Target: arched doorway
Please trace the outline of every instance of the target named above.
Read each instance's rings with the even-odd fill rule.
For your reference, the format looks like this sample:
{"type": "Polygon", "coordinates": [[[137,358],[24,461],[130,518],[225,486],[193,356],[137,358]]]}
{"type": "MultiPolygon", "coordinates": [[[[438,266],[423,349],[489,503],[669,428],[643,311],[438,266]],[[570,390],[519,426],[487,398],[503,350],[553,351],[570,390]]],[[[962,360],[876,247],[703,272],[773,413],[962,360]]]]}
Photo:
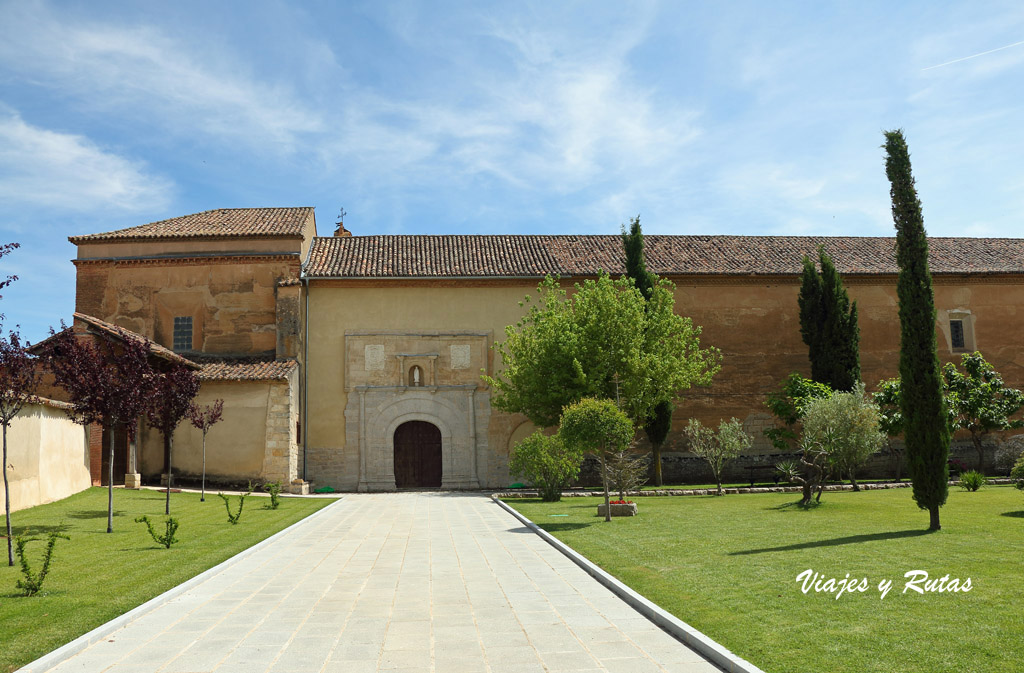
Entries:
{"type": "Polygon", "coordinates": [[[433,424],[423,421],[408,421],[398,426],[394,435],[394,464],[395,484],[397,488],[430,487],[440,487],[442,482],[442,439],[440,430],[433,424]]]}

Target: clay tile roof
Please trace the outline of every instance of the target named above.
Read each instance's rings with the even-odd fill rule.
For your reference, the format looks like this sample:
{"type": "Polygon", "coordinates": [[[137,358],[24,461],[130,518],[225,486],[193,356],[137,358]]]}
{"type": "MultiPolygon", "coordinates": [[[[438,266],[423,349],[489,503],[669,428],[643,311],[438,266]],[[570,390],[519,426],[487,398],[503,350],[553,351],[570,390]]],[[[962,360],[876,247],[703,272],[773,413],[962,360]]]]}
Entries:
{"type": "Polygon", "coordinates": [[[297,360],[270,360],[255,358],[230,359],[212,359],[201,363],[199,378],[203,381],[248,381],[287,380],[288,376],[298,365],[297,360]]]}
{"type": "Polygon", "coordinates": [[[228,237],[301,237],[305,223],[313,216],[313,207],[295,207],[291,208],[250,208],[216,209],[108,232],[68,237],[73,244],[88,242],[151,239],[213,238],[228,237]]]}
{"type": "Polygon", "coordinates": [[[93,328],[121,340],[130,340],[138,342],[144,342],[148,341],[150,352],[154,355],[173,362],[186,365],[194,369],[198,368],[194,363],[169,349],[149,340],[144,336],[130,330],[82,313],[75,312],[73,315],[74,319],[81,321],[93,328]]]}
{"type": "MultiPolygon", "coordinates": [[[[564,276],[594,275],[599,269],[615,275],[625,273],[621,236],[475,235],[445,236],[380,236],[326,237],[314,239],[305,271],[310,278],[489,277],[541,277],[549,273],[564,276]]],[[[895,274],[895,238],[867,237],[742,236],[681,236],[647,235],[644,242],[648,269],[660,275],[799,275],[804,254],[815,257],[818,244],[823,245],[842,274],[895,274]]],[[[930,269],[936,274],[989,273],[1024,273],[1024,239],[930,238],[930,269]]]]}

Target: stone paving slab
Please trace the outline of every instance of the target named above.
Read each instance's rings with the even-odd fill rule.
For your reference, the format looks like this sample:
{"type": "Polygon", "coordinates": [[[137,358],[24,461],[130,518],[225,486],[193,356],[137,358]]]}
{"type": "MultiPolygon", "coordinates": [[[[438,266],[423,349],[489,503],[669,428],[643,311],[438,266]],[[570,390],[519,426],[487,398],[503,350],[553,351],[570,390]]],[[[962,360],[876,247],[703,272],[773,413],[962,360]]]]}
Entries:
{"type": "Polygon", "coordinates": [[[365,671],[452,673],[600,672],[605,673],[707,673],[720,670],[644,618],[486,496],[460,493],[352,494],[270,545],[248,555],[49,670],[55,673],[358,673],[365,671]]]}

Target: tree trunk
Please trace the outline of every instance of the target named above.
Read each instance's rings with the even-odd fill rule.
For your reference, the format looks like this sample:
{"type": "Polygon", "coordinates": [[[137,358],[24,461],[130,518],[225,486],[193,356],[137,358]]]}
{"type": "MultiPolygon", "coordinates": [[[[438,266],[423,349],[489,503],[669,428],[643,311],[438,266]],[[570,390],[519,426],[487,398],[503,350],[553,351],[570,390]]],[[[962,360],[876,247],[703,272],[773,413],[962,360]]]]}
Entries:
{"type": "Polygon", "coordinates": [[[860,491],[860,488],[856,481],[855,471],[851,469],[849,473],[849,478],[854,491],[856,492],[860,491]]]}
{"type": "Polygon", "coordinates": [[[110,431],[109,450],[108,481],[108,510],[107,533],[112,533],[112,519],[113,513],[112,502],[113,482],[115,451],[115,434],[116,423],[111,423],[110,431]]]}
{"type": "Polygon", "coordinates": [[[654,479],[655,485],[659,487],[663,486],[661,455],[661,444],[653,445],[654,479]]]}
{"type": "Polygon", "coordinates": [[[6,535],[9,566],[13,566],[12,528],[10,515],[11,509],[7,468],[7,424],[3,424],[3,451],[2,455],[3,463],[3,475],[5,503],[6,535]]]}
{"type": "Polygon", "coordinates": [[[201,492],[201,502],[205,502],[205,477],[206,455],[206,432],[204,429],[203,434],[203,444],[202,469],[201,492]]]}
{"type": "Polygon", "coordinates": [[[978,455],[978,470],[980,473],[985,474],[984,454],[984,448],[981,441],[981,434],[973,431],[971,433],[971,438],[978,455]]]}
{"type": "Polygon", "coordinates": [[[724,494],[723,491],[721,479],[719,475],[716,475],[717,490],[717,494],[718,496],[722,496],[724,494]]]}
{"type": "Polygon", "coordinates": [[[929,508],[930,520],[929,531],[937,531],[941,529],[939,514],[939,507],[936,505],[934,505],[929,508]]]}
{"type": "Polygon", "coordinates": [[[809,480],[805,480],[802,484],[802,496],[801,505],[807,505],[811,502],[813,495],[812,489],[812,485],[809,480]]]}
{"type": "Polygon", "coordinates": [[[608,479],[605,458],[603,454],[599,457],[602,476],[604,493],[605,513],[606,511],[605,517],[606,523],[611,521],[610,499],[608,479]]]}
{"type": "Polygon", "coordinates": [[[169,508],[172,480],[172,461],[173,439],[170,435],[165,433],[164,440],[166,445],[168,474],[167,489],[165,503],[165,515],[169,515],[169,508]]]}

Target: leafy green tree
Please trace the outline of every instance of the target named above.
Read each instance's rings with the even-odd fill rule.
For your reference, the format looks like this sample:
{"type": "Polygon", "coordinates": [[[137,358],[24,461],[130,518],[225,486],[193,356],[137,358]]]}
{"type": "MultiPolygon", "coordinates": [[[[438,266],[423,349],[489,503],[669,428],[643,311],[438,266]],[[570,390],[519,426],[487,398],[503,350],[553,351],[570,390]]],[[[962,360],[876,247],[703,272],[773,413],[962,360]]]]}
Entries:
{"type": "Polygon", "coordinates": [[[979,352],[962,354],[961,363],[966,373],[961,373],[953,363],[947,363],[942,369],[947,401],[952,419],[951,428],[968,430],[978,455],[978,472],[985,473],[985,452],[982,439],[990,433],[1024,426],[1024,419],[1011,419],[1024,405],[1024,391],[1006,387],[1002,378],[979,352]]]}
{"type": "Polygon", "coordinates": [[[780,389],[769,394],[766,403],[770,411],[783,423],[783,427],[769,428],[762,432],[777,450],[784,452],[789,451],[798,438],[796,426],[803,416],[805,407],[811,400],[830,397],[833,392],[829,386],[803,377],[797,372],[792,372],[781,384],[780,389]]]}
{"type": "Polygon", "coordinates": [[[584,453],[577,447],[568,447],[558,435],[548,436],[537,430],[514,447],[509,466],[510,474],[522,476],[539,491],[542,501],[549,502],[558,502],[565,487],[579,475],[584,453]]]}
{"type": "Polygon", "coordinates": [[[888,450],[894,464],[895,480],[900,481],[902,473],[903,452],[892,440],[902,434],[902,415],[900,411],[900,385],[899,378],[879,381],[878,389],[873,395],[873,401],[879,411],[879,430],[886,435],[886,442],[888,450]]]}
{"type": "Polygon", "coordinates": [[[611,521],[609,485],[607,462],[609,455],[623,451],[629,446],[634,434],[633,424],[629,417],[609,399],[597,399],[588,397],[567,406],[562,415],[558,434],[567,447],[572,450],[596,455],[600,462],[604,493],[606,521],[611,521]]]}
{"type": "Polygon", "coordinates": [[[522,413],[540,428],[556,426],[564,407],[587,397],[621,399],[622,408],[631,419],[640,422],[649,417],[657,404],[694,385],[707,385],[720,366],[720,353],[715,347],[700,348],[700,329],[689,319],[675,314],[671,282],[660,280],[647,303],[628,277],[613,280],[603,273],[596,279],[579,284],[570,298],[551,276],[540,284],[537,304],[526,297],[527,313],[517,325],[506,327],[506,341],[495,346],[502,358],[505,369],[495,377],[483,375],[484,380],[496,390],[494,406],[509,413],[522,413]]]}
{"type": "Polygon", "coordinates": [[[742,430],[742,426],[736,418],[732,418],[728,421],[721,421],[717,434],[710,428],[703,426],[698,419],[691,419],[684,431],[689,443],[689,451],[709,462],[717,484],[717,495],[724,495],[721,475],[725,465],[737,457],[752,445],[752,438],[742,430]]]}
{"type": "Polygon", "coordinates": [[[929,511],[929,530],[941,530],[939,510],[948,498],[948,458],[950,439],[936,348],[934,298],[928,260],[928,244],[919,200],[917,196],[907,145],[901,130],[886,131],[886,174],[891,184],[892,213],[896,230],[896,255],[899,272],[897,288],[901,329],[900,360],[899,369],[902,389],[901,404],[909,475],[912,481],[914,499],[919,507],[929,511]]]}
{"type": "MultiPolygon", "coordinates": [[[[639,215],[631,219],[628,233],[624,226],[622,234],[626,263],[626,274],[640,291],[646,301],[650,300],[659,281],[658,277],[647,270],[644,249],[644,240],[639,215]]],[[[663,485],[661,450],[671,429],[672,416],[674,405],[672,399],[665,399],[655,405],[652,412],[643,422],[644,431],[652,447],[655,486],[663,485]]]]}
{"type": "Polygon", "coordinates": [[[818,252],[820,274],[813,261],[804,255],[801,291],[798,298],[802,338],[808,346],[813,380],[827,385],[833,390],[850,391],[860,379],[859,332],[856,301],[851,304],[846,290],[830,256],[819,245],[818,252]]]}

